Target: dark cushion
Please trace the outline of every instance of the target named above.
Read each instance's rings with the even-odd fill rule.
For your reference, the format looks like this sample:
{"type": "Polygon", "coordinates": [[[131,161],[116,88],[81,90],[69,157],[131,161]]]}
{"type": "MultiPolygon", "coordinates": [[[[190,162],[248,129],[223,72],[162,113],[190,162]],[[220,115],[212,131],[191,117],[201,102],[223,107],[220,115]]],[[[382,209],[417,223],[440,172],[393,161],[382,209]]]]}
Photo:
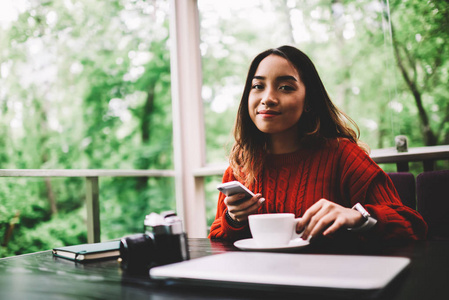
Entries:
{"type": "Polygon", "coordinates": [[[416,193],[415,178],[413,174],[408,172],[398,172],[396,173],[390,172],[386,174],[388,174],[392,181],[398,193],[403,204],[415,210],[417,209],[416,204],[416,193]]]}
{"type": "Polygon", "coordinates": [[[449,239],[449,170],[445,170],[441,171],[435,171],[423,172],[417,176],[417,194],[418,210],[429,226],[429,231],[428,235],[430,239],[449,239]]]}

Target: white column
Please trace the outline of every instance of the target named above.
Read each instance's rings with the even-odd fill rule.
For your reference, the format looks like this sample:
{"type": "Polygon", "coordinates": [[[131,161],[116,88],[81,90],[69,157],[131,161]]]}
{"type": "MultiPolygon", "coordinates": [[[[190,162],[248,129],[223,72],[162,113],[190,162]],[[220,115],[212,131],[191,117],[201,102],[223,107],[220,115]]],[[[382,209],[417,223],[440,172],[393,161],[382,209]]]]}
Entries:
{"type": "Polygon", "coordinates": [[[174,158],[176,177],[176,184],[177,212],[183,219],[186,231],[189,237],[206,237],[206,220],[204,186],[202,178],[195,180],[192,170],[205,166],[205,140],[203,116],[203,104],[201,95],[202,79],[199,28],[199,14],[196,0],[171,0],[170,30],[171,50],[171,74],[173,121],[174,153],[174,158]]]}

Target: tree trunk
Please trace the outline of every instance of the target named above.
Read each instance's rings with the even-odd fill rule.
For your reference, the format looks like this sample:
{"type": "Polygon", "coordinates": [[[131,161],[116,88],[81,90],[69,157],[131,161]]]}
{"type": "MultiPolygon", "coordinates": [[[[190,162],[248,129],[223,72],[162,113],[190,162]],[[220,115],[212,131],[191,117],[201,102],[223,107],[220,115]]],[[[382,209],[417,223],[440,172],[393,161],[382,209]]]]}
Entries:
{"type": "Polygon", "coordinates": [[[377,148],[380,149],[384,148],[384,144],[383,139],[387,134],[387,133],[384,126],[386,113],[385,110],[386,110],[386,106],[385,105],[380,107],[380,112],[378,120],[378,141],[377,148]]]}
{"type": "MultiPolygon", "coordinates": [[[[392,35],[394,52],[396,58],[397,64],[405,81],[415,100],[415,103],[418,109],[418,113],[421,123],[421,131],[423,135],[426,146],[432,146],[437,144],[437,138],[431,128],[428,116],[426,111],[422,103],[422,98],[421,93],[418,88],[416,81],[412,80],[408,74],[406,67],[401,57],[400,52],[399,46],[395,38],[394,31],[392,35]]],[[[407,52],[406,48],[401,49],[405,52],[407,52]]]]}
{"type": "Polygon", "coordinates": [[[289,0],[283,0],[282,5],[282,11],[286,20],[285,25],[286,23],[288,37],[290,45],[294,45],[295,44],[295,40],[293,34],[293,26],[291,20],[291,9],[288,7],[287,2],[289,0]]]}
{"type": "Polygon", "coordinates": [[[50,206],[52,214],[57,214],[58,212],[57,206],[56,203],[56,199],[53,192],[52,188],[51,179],[50,177],[45,177],[45,183],[47,195],[47,198],[49,201],[50,206]]]}
{"type": "Polygon", "coordinates": [[[345,46],[346,42],[343,35],[345,23],[344,18],[344,14],[340,14],[335,11],[334,5],[338,4],[343,5],[342,0],[333,0],[331,3],[330,9],[332,13],[332,23],[336,37],[337,42],[336,46],[339,52],[334,55],[338,56],[338,59],[341,64],[340,68],[341,72],[341,82],[338,84],[336,93],[335,102],[349,115],[351,115],[350,107],[349,102],[350,86],[350,82],[351,74],[350,76],[351,63],[348,59],[348,57],[345,52],[345,46]]]}
{"type": "Polygon", "coordinates": [[[8,244],[10,239],[11,239],[15,225],[16,224],[19,222],[20,211],[18,211],[13,218],[12,218],[7,226],[2,244],[3,247],[6,247],[8,244]]]}
{"type": "MultiPolygon", "coordinates": [[[[141,143],[146,144],[149,142],[151,129],[150,130],[151,122],[151,117],[154,107],[155,83],[156,82],[152,82],[148,89],[146,101],[143,107],[142,115],[141,120],[141,143]]],[[[144,190],[147,186],[148,177],[139,177],[137,180],[136,190],[144,190]]],[[[141,169],[148,169],[150,165],[150,159],[144,155],[140,160],[139,167],[141,169]]]]}
{"type": "MultiPolygon", "coordinates": [[[[42,104],[36,104],[36,108],[40,114],[40,118],[39,123],[41,136],[40,137],[41,159],[41,165],[43,165],[49,160],[48,155],[48,150],[46,146],[48,138],[49,129],[48,124],[48,115],[46,106],[47,102],[43,102],[42,104]]],[[[58,212],[55,195],[53,194],[51,179],[48,177],[44,178],[47,199],[51,210],[52,215],[57,214],[58,212]]]]}

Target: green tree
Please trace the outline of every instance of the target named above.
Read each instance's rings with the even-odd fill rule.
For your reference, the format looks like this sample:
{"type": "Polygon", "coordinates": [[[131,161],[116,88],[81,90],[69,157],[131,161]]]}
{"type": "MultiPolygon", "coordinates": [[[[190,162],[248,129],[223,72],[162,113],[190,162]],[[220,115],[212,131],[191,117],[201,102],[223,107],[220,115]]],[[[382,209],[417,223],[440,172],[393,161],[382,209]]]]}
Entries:
{"type": "MultiPolygon", "coordinates": [[[[103,1],[43,1],[33,0],[26,3],[15,21],[3,27],[0,39],[1,88],[0,97],[2,117],[1,129],[5,134],[0,140],[4,147],[0,151],[2,168],[70,169],[97,168],[111,169],[148,168],[161,169],[172,168],[172,140],[167,1],[143,1],[125,0],[103,1]]],[[[3,197],[0,201],[0,211],[4,212],[0,221],[0,232],[6,232],[0,256],[52,248],[56,245],[86,242],[84,195],[84,182],[82,178],[47,179],[26,180],[26,193],[18,186],[0,182],[3,197]]],[[[146,213],[175,208],[173,178],[101,178],[100,201],[101,205],[102,239],[116,238],[142,229],[142,223],[146,213]]]]}
{"type": "MultiPolygon", "coordinates": [[[[402,78],[401,91],[410,94],[407,98],[415,104],[416,114],[420,121],[420,132],[425,145],[449,144],[449,93],[447,86],[449,79],[449,5],[445,0],[415,1],[391,1],[391,16],[393,45],[396,62],[402,78]]],[[[408,118],[404,117],[405,120],[413,121],[408,118]]]]}

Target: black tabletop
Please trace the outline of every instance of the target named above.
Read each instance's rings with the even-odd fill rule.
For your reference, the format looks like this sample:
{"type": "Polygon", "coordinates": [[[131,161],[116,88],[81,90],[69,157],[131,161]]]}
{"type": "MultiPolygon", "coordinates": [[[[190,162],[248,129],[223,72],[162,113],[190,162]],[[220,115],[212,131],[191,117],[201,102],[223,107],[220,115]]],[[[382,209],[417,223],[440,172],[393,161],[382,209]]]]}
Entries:
{"type": "MultiPolygon", "coordinates": [[[[0,259],[0,299],[262,299],[294,299],[337,299],[354,298],[354,295],[338,294],[328,295],[306,290],[286,293],[282,290],[269,292],[253,290],[188,286],[167,285],[151,281],[147,275],[130,274],[122,270],[116,259],[85,263],[78,263],[68,260],[54,257],[50,251],[36,253],[0,259]]],[[[378,243],[374,244],[360,243],[355,244],[328,242],[317,242],[305,248],[300,253],[350,254],[392,256],[400,256],[412,258],[408,269],[385,290],[372,295],[363,295],[364,298],[385,299],[439,299],[446,294],[446,289],[449,282],[449,241],[420,241],[409,243],[378,243]]],[[[230,243],[205,239],[189,239],[189,248],[191,259],[231,251],[240,251],[230,243]]]]}

